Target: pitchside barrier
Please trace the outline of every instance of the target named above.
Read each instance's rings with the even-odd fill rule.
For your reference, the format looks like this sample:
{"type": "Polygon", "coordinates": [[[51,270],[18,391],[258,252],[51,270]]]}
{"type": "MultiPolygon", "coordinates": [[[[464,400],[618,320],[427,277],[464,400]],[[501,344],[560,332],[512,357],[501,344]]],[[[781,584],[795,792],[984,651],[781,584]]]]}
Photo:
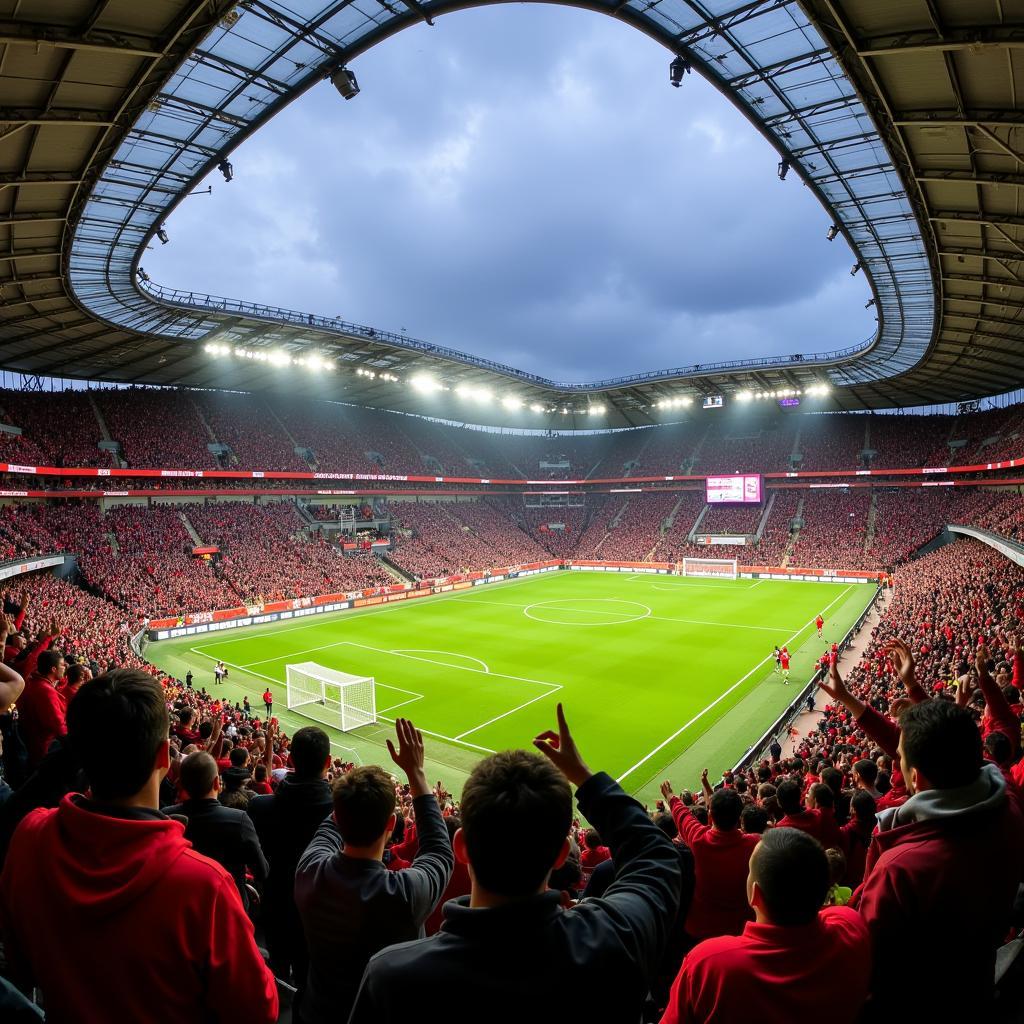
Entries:
{"type": "MultiPolygon", "coordinates": [[[[151,642],[276,622],[289,619],[415,599],[558,570],[609,572],[636,574],[686,575],[682,563],[654,562],[620,562],[589,560],[551,560],[489,570],[362,591],[280,601],[150,620],[147,625],[147,639],[151,642]]],[[[702,560],[697,562],[729,562],[729,571],[713,574],[731,578],[756,578],[847,583],[879,583],[885,578],[885,573],[733,565],[731,560],[702,560]]]]}

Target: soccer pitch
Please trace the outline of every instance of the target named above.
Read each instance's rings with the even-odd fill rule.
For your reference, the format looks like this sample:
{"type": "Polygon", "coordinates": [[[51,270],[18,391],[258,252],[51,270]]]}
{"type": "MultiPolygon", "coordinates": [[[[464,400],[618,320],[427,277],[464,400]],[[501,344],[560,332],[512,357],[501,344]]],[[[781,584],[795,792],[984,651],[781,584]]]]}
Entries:
{"type": "Polygon", "coordinates": [[[823,612],[825,641],[840,640],[874,596],[874,585],[763,580],[730,580],[566,571],[493,584],[431,598],[151,644],[146,656],[178,679],[191,667],[197,685],[234,702],[248,694],[253,709],[263,712],[261,694],[269,683],[275,698],[274,713],[291,733],[311,720],[286,708],[285,665],[309,660],[335,670],[375,677],[379,724],[346,734],[329,728],[337,756],[390,765],[384,742],[395,715],[411,718],[427,735],[428,771],[457,792],[476,759],[493,750],[530,746],[531,737],[553,726],[555,703],[561,700],[581,749],[593,769],[605,769],[648,803],[656,798],[658,781],[670,775],[678,786],[697,787],[704,766],[715,776],[733,765],[792,700],[825,647],[817,638],[813,618],[823,612]],[[772,648],[786,643],[793,654],[789,687],[775,674],[772,648]],[[229,681],[215,687],[211,670],[218,659],[230,666],[229,681]]]}

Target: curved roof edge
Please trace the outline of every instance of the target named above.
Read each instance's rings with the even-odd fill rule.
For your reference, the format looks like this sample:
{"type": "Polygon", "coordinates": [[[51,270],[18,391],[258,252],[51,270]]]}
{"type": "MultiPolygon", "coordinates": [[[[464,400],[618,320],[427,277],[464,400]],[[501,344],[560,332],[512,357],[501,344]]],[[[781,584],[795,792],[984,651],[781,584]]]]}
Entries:
{"type": "Polygon", "coordinates": [[[76,301],[91,314],[116,327],[182,342],[205,340],[239,318],[302,326],[306,344],[335,343],[349,337],[511,378],[551,391],[605,391],[648,383],[702,378],[708,375],[822,367],[836,385],[868,384],[906,373],[926,356],[935,333],[937,308],[933,268],[920,219],[890,151],[871,114],[829,46],[794,0],[761,0],[704,18],[687,0],[664,0],[655,6],[634,0],[621,4],[586,2],[568,4],[620,18],[682,55],[738,107],[812,189],[849,242],[870,281],[879,318],[879,329],[872,341],[835,352],[698,365],[581,384],[562,384],[439,346],[377,330],[245,302],[136,286],[140,254],[173,208],[230,151],[278,111],[332,71],[385,38],[418,21],[489,2],[442,2],[391,6],[367,15],[346,2],[319,0],[316,13],[300,24],[283,4],[257,0],[228,14],[187,58],[124,137],[77,213],[65,264],[76,301]]]}

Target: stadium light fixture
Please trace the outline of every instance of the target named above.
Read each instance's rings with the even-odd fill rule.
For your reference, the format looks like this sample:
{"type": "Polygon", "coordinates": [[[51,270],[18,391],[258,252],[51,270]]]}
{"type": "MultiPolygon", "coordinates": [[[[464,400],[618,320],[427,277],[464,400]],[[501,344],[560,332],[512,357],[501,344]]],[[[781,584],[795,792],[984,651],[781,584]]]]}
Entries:
{"type": "Polygon", "coordinates": [[[544,407],[537,403],[533,403],[530,407],[530,411],[536,413],[541,413],[545,411],[544,407]]]}
{"type": "Polygon", "coordinates": [[[870,308],[875,305],[875,298],[870,298],[865,304],[864,308],[866,309],[870,308]]]}
{"type": "Polygon", "coordinates": [[[826,237],[829,242],[833,241],[837,236],[839,232],[838,225],[832,224],[828,230],[826,237]]]}
{"type": "Polygon", "coordinates": [[[515,411],[521,409],[524,403],[519,397],[510,395],[503,398],[502,403],[503,407],[511,411],[515,411]]]}
{"type": "Polygon", "coordinates": [[[588,414],[593,415],[601,415],[605,413],[605,406],[601,404],[596,404],[588,407],[588,414]]]}
{"type": "Polygon", "coordinates": [[[748,402],[754,397],[752,393],[747,390],[737,392],[736,399],[741,402],[748,402]]]}
{"type": "Polygon", "coordinates": [[[850,272],[850,276],[855,276],[862,268],[859,261],[855,263],[850,272]]]}
{"type": "Polygon", "coordinates": [[[165,229],[164,223],[158,227],[156,234],[160,242],[165,245],[169,242],[169,237],[165,229]]]}
{"type": "Polygon", "coordinates": [[[150,280],[149,276],[141,266],[139,266],[136,272],[138,279],[144,283],[148,283],[150,280]]]}
{"type": "Polygon", "coordinates": [[[785,180],[789,170],[790,170],[791,164],[789,160],[784,158],[778,163],[778,176],[780,180],[785,180]]]}
{"type": "Polygon", "coordinates": [[[218,165],[218,169],[224,177],[225,182],[230,182],[233,177],[233,166],[230,161],[225,158],[221,160],[218,165]]]}
{"type": "Polygon", "coordinates": [[[417,374],[411,378],[410,383],[414,390],[427,394],[441,390],[442,386],[435,378],[428,374],[417,374]]]}
{"type": "Polygon", "coordinates": [[[679,55],[677,55],[670,64],[670,84],[678,89],[681,85],[684,75],[692,72],[692,66],[686,59],[679,55]]]}
{"type": "Polygon", "coordinates": [[[345,67],[336,70],[330,77],[331,83],[345,100],[350,100],[360,93],[360,89],[356,77],[353,72],[345,67]]]}

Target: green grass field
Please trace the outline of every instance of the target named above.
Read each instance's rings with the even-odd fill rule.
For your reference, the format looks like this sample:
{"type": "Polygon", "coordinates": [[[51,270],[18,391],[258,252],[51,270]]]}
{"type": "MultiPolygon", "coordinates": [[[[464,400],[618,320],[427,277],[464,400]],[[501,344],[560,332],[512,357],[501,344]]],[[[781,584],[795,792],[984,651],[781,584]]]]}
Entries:
{"type": "Polygon", "coordinates": [[[285,707],[285,665],[309,660],[336,670],[375,677],[379,723],[348,734],[329,729],[339,757],[356,755],[365,763],[390,763],[383,743],[395,714],[410,717],[428,736],[429,772],[458,793],[469,769],[485,752],[529,745],[530,738],[553,725],[555,703],[561,701],[590,766],[607,770],[643,799],[654,800],[659,780],[669,775],[679,785],[696,786],[703,766],[715,775],[732,766],[792,700],[823,649],[812,624],[817,612],[824,612],[826,641],[840,640],[873,596],[874,586],[763,580],[685,579],[667,576],[558,572],[415,601],[151,644],[146,655],[164,670],[182,679],[190,667],[198,684],[214,691],[212,668],[217,659],[230,665],[230,678],[216,693],[237,702],[247,693],[254,708],[262,709],[261,694],[269,682],[275,696],[275,713],[290,732],[310,721],[285,707]],[[794,656],[789,687],[773,672],[772,645],[787,643],[794,656]]]}

